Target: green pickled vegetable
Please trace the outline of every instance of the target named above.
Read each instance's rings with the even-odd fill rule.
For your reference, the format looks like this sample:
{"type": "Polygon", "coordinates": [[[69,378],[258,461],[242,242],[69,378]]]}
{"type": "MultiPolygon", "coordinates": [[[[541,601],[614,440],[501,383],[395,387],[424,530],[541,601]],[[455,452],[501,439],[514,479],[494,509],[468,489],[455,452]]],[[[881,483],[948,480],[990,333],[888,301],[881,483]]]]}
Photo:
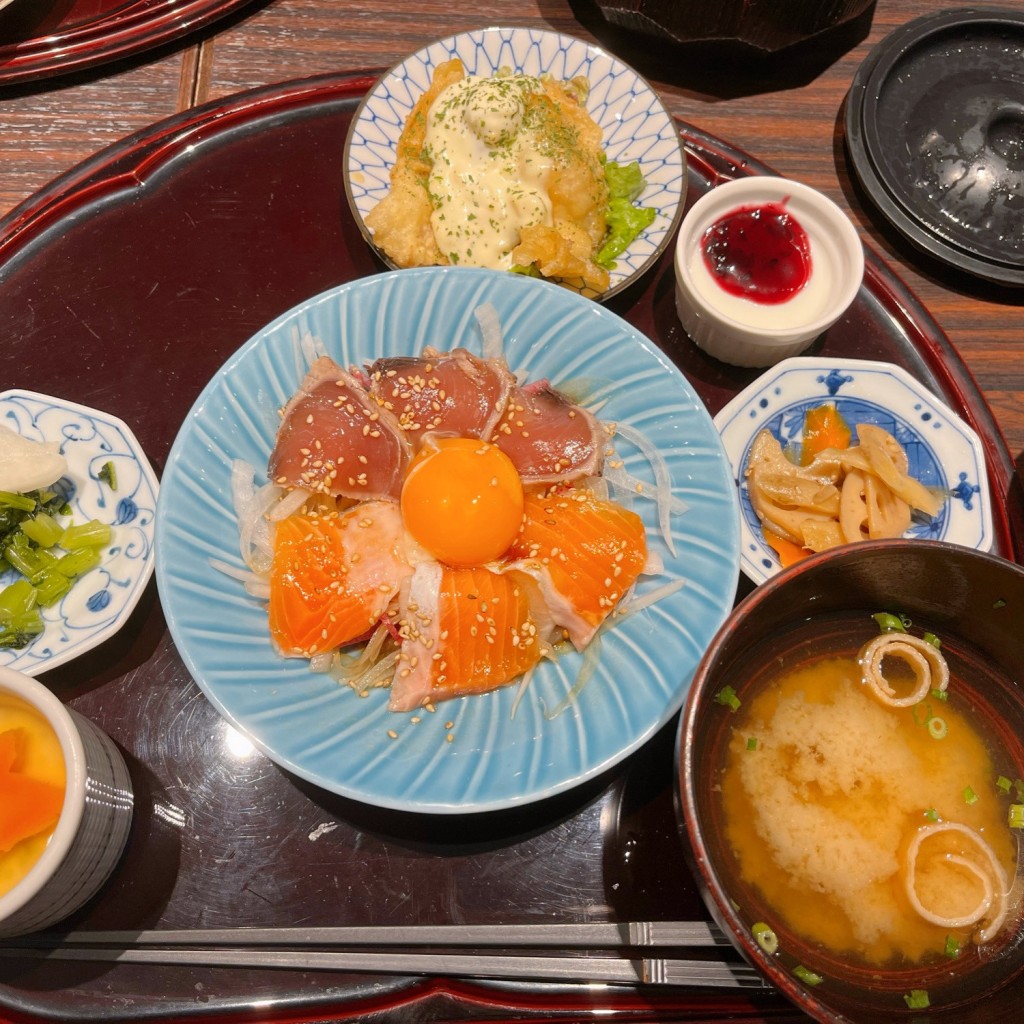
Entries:
{"type": "Polygon", "coordinates": [[[26,646],[46,628],[39,609],[55,605],[69,591],[75,580],[100,564],[102,550],[112,539],[112,527],[95,520],[79,524],[65,524],[58,517],[65,517],[69,511],[65,495],[51,490],[41,490],[22,494],[0,491],[0,573],[16,572],[21,577],[0,588],[0,647],[19,649],[26,646]]]}

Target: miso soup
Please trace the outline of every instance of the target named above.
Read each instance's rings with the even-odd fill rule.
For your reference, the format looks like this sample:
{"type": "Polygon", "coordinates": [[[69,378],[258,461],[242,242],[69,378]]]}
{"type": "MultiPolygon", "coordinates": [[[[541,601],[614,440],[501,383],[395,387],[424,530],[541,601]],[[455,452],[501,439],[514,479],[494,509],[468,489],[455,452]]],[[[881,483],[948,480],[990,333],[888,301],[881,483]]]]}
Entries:
{"type": "Polygon", "coordinates": [[[63,805],[66,781],[64,759],[59,739],[44,717],[22,699],[0,690],[0,895],[7,893],[25,877],[41,855],[54,831],[63,805]]]}
{"type": "MultiPolygon", "coordinates": [[[[1015,787],[1019,774],[1005,740],[959,673],[962,664],[950,657],[948,688],[924,687],[925,696],[904,707],[885,702],[864,683],[858,653],[874,635],[870,618],[857,635],[795,645],[747,686],[735,686],[743,698],[733,717],[721,777],[721,806],[726,842],[735,857],[743,880],[757,891],[776,922],[834,954],[872,964],[920,965],[998,940],[1016,925],[1016,910],[1008,893],[1017,873],[1017,832],[1009,826],[1010,806],[1024,797],[1015,787]]],[[[897,656],[885,671],[893,676],[893,701],[909,691],[897,670],[906,667],[897,656]]]]}

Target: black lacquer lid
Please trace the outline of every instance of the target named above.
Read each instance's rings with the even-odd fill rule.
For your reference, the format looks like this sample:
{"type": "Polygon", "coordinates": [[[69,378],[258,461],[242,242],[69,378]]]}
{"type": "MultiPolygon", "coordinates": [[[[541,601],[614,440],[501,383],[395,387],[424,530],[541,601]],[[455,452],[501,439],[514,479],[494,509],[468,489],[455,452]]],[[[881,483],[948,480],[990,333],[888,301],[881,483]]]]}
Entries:
{"type": "Polygon", "coordinates": [[[1024,12],[1000,8],[961,8],[917,19],[888,35],[870,54],[856,74],[846,104],[846,143],[857,177],[879,211],[912,243],[941,260],[975,276],[1005,284],[1024,284],[1024,12]]]}

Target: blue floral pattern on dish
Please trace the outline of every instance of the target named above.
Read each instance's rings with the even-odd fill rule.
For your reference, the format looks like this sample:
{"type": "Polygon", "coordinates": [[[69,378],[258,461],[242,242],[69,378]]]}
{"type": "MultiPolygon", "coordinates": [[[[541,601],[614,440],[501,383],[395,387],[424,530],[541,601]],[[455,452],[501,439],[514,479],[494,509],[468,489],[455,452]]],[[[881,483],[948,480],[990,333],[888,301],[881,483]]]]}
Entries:
{"type": "Polygon", "coordinates": [[[991,506],[983,449],[974,431],[903,369],[893,364],[863,360],[798,357],[783,361],[763,374],[721,410],[714,420],[730,458],[739,492],[741,512],[741,569],[754,583],[761,583],[781,569],[776,556],[764,540],[743,476],[751,445],[760,429],[769,429],[784,446],[798,447],[807,409],[832,401],[852,428],[861,423],[875,424],[895,436],[907,453],[910,474],[926,486],[949,493],[949,499],[934,519],[916,518],[906,536],[941,540],[989,551],[993,542],[991,506]]]}
{"type": "Polygon", "coordinates": [[[659,212],[653,224],[617,259],[608,290],[599,297],[604,301],[652,266],[669,242],[681,218],[686,188],[686,165],[679,132],[659,97],[634,70],[598,47],[572,37],[548,31],[524,28],[490,28],[451,36],[418,51],[385,74],[364,99],[352,121],[346,143],[344,163],[346,193],[360,229],[372,246],[372,238],[363,220],[387,192],[398,141],[407,116],[430,82],[435,66],[458,56],[469,74],[489,76],[504,68],[534,76],[546,72],[561,80],[584,75],[591,85],[586,109],[601,128],[607,158],[622,163],[639,162],[647,184],[638,202],[659,212]]]}
{"type": "MultiPolygon", "coordinates": [[[[0,423],[22,435],[38,441],[58,441],[68,464],[68,474],[57,484],[66,495],[74,522],[96,519],[113,527],[112,543],[102,552],[102,564],[78,580],[61,601],[41,612],[47,628],[24,649],[0,649],[0,665],[34,676],[63,664],[110,638],[123,625],[138,602],[153,571],[157,479],[136,438],[122,421],[105,413],[59,399],[23,390],[0,392],[0,423]],[[101,476],[109,465],[113,468],[116,490],[101,476]]],[[[0,585],[5,585],[17,576],[12,572],[0,577],[0,585]]]]}

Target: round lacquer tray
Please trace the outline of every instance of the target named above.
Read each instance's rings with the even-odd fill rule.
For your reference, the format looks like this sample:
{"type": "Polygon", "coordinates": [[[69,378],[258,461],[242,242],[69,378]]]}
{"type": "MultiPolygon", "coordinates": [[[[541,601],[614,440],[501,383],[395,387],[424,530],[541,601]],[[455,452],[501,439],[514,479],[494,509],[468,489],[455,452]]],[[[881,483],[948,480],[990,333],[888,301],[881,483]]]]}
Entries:
{"type": "MultiPolygon", "coordinates": [[[[522,808],[457,818],[387,810],[333,795],[280,769],[231,729],[193,683],[167,632],[155,587],[150,585],[126,628],[102,645],[43,678],[64,700],[105,728],[125,753],[138,803],[125,856],[100,895],[65,926],[76,929],[613,921],[708,919],[695,883],[683,864],[673,799],[675,721],[612,771],[556,797],[522,808]]],[[[95,407],[130,423],[158,473],[194,400],[226,359],[261,327],[311,295],[382,270],[350,217],[342,179],[344,141],[352,114],[376,75],[319,77],[242,94],[165,121],[100,153],[23,204],[0,224],[0,317],[10,384],[95,407]]],[[[457,978],[28,961],[0,956],[0,1013],[69,1021],[237,1018],[358,1020],[549,1019],[602,1011],[679,1019],[804,1020],[780,995],[758,991],[475,981],[457,978]]],[[[1012,558],[1021,552],[1022,514],[1009,490],[1013,467],[985,401],[939,327],[896,277],[870,253],[864,285],[849,315],[814,347],[817,355],[872,358],[901,364],[975,428],[983,442],[995,509],[995,550],[1012,558]]],[[[643,279],[608,303],[676,362],[713,415],[757,374],[714,363],[693,346],[678,325],[670,251],[643,279]]],[[[689,201],[738,168],[761,174],[768,169],[722,141],[680,123],[689,165],[689,201]]],[[[719,949],[690,955],[738,958],[719,949]]]]}

